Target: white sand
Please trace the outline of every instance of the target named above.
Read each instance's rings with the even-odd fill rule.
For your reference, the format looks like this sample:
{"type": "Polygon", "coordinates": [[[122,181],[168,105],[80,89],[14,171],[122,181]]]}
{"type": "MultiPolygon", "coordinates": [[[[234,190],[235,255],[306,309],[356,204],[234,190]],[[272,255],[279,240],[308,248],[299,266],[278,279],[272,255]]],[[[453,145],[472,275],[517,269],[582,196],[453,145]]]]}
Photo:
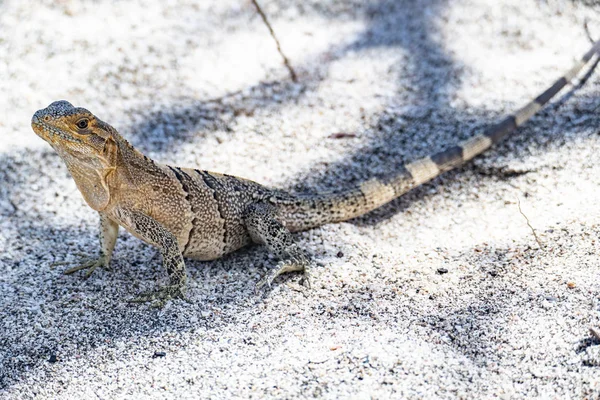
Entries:
{"type": "Polygon", "coordinates": [[[97,253],[97,216],[83,201],[60,158],[28,127],[32,112],[62,98],[85,107],[114,126],[136,146],[159,161],[240,175],[266,184],[298,190],[329,190],[389,172],[403,163],[453,144],[520,106],[549,85],[590,47],[581,27],[588,16],[592,33],[600,36],[599,10],[579,1],[489,0],[423,1],[261,1],[301,79],[298,84],[291,83],[264,25],[248,1],[183,1],[37,1],[4,0],[0,7],[0,398],[308,398],[596,398],[600,396],[600,342],[587,329],[600,326],[600,261],[597,254],[600,228],[599,101],[600,80],[596,74],[561,107],[550,106],[505,143],[460,170],[449,173],[357,221],[323,227],[297,236],[317,261],[311,292],[297,291],[297,274],[280,280],[265,297],[253,295],[254,285],[273,263],[264,248],[252,247],[215,262],[188,261],[189,301],[172,301],[162,311],[126,302],[137,293],[166,281],[156,250],[123,232],[117,245],[112,272],[98,271],[88,280],[61,274],[66,267],[49,267],[55,261],[77,262],[79,253],[97,253]],[[545,247],[540,250],[517,205],[517,198],[545,247]],[[356,138],[328,139],[335,132],[355,133],[356,138]]]}

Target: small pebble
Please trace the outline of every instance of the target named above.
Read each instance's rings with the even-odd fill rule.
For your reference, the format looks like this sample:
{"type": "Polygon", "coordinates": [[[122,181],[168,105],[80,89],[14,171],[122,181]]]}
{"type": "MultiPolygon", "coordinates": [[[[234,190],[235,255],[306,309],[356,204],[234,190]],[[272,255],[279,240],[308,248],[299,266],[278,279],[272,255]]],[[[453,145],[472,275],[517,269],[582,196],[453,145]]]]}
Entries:
{"type": "Polygon", "coordinates": [[[345,254],[341,251],[339,251],[336,256],[339,258],[342,258],[344,255],[345,254]]]}
{"type": "Polygon", "coordinates": [[[166,353],[162,351],[155,351],[152,357],[153,358],[165,357],[166,355],[166,353]]]}
{"type": "Polygon", "coordinates": [[[51,363],[56,363],[58,361],[57,358],[56,354],[51,354],[48,360],[51,363]]]}
{"type": "Polygon", "coordinates": [[[341,132],[336,132],[338,133],[334,133],[328,136],[328,138],[336,139],[347,138],[355,138],[357,135],[353,133],[341,132]]]}
{"type": "Polygon", "coordinates": [[[438,268],[437,271],[440,275],[448,273],[448,269],[446,268],[438,268]]]}
{"type": "Polygon", "coordinates": [[[570,289],[572,289],[576,287],[576,283],[571,281],[567,283],[567,287],[570,289]]]}

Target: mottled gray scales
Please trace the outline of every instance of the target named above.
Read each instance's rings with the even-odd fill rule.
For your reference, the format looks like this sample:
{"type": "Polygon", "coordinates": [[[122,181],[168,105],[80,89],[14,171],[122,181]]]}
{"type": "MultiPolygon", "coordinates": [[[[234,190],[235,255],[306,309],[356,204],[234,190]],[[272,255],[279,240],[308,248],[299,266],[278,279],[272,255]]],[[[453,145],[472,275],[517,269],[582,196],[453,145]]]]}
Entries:
{"type": "Polygon", "coordinates": [[[234,251],[250,243],[250,238],[244,223],[242,215],[247,206],[251,204],[255,201],[253,194],[260,192],[262,190],[258,184],[230,176],[206,171],[196,171],[197,175],[201,177],[205,183],[212,191],[213,195],[218,207],[218,213],[224,221],[224,228],[225,232],[223,237],[224,245],[224,254],[234,251]]]}
{"type": "Polygon", "coordinates": [[[183,294],[186,278],[183,256],[204,260],[210,260],[239,249],[252,241],[265,244],[272,253],[280,259],[277,265],[258,285],[270,284],[280,273],[292,271],[307,271],[310,260],[294,241],[291,233],[353,218],[377,208],[412,189],[477,156],[513,132],[535,114],[596,56],[600,45],[598,41],[568,72],[534,100],[481,133],[455,146],[409,163],[405,167],[382,178],[373,178],[361,183],[356,187],[336,192],[313,195],[295,195],[267,188],[249,180],[212,172],[167,166],[156,163],[131,146],[116,130],[84,108],[77,108],[65,101],[58,101],[35,113],[31,124],[35,132],[52,146],[64,161],[88,205],[100,213],[101,223],[100,235],[101,249],[100,258],[66,272],[89,268],[91,272],[98,266],[107,266],[110,260],[119,225],[141,239],[161,249],[164,267],[169,276],[170,284],[159,291],[141,296],[141,300],[164,299],[183,294]]]}
{"type": "Polygon", "coordinates": [[[309,285],[309,272],[310,260],[307,254],[298,246],[289,230],[277,219],[277,208],[271,204],[265,203],[254,203],[247,208],[244,213],[244,219],[249,233],[253,241],[260,244],[265,244],[271,253],[273,253],[280,260],[276,267],[269,272],[257,285],[259,288],[265,285],[271,285],[272,281],[280,274],[287,272],[301,271],[305,273],[304,281],[307,286],[309,285]]]}
{"type": "Polygon", "coordinates": [[[142,213],[136,211],[124,209],[115,209],[115,216],[120,224],[128,230],[145,241],[159,248],[163,259],[163,265],[169,277],[169,284],[160,290],[143,293],[135,300],[141,302],[157,300],[161,301],[173,297],[183,297],[185,290],[185,286],[187,279],[185,264],[182,256],[177,238],[168,230],[162,225],[154,219],[142,213]]]}
{"type": "Polygon", "coordinates": [[[186,198],[190,205],[193,214],[191,222],[192,226],[188,240],[183,250],[183,256],[201,260],[210,260],[218,258],[227,253],[224,239],[226,235],[226,221],[219,211],[219,203],[215,197],[215,191],[204,183],[204,181],[195,170],[177,168],[178,177],[187,194],[186,198]]]}

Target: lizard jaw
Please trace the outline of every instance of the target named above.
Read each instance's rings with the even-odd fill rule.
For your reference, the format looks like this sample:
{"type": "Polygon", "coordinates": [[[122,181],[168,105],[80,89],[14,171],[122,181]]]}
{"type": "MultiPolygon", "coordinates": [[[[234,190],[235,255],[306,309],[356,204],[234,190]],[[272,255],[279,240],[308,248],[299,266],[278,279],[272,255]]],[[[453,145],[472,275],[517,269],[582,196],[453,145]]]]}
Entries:
{"type": "Polygon", "coordinates": [[[64,140],[76,143],[82,142],[70,134],[64,131],[53,123],[61,117],[71,114],[77,110],[72,104],[64,100],[51,103],[47,108],[36,111],[31,120],[31,125],[34,132],[40,137],[52,145],[58,140],[64,140]]]}

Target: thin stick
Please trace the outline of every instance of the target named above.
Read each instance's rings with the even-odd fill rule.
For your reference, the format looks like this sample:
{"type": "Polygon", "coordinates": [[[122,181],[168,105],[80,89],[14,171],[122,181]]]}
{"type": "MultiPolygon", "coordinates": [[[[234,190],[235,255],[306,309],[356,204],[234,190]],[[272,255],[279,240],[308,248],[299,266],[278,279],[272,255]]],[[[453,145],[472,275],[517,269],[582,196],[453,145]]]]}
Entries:
{"type": "Polygon", "coordinates": [[[265,14],[261,8],[256,0],[251,0],[269,31],[276,44],[279,53],[283,59],[283,61],[289,72],[293,82],[297,82],[297,76],[288,59],[285,55],[282,50],[279,42],[265,14]]]}
{"type": "Polygon", "coordinates": [[[528,226],[531,230],[537,243],[540,248],[543,248],[543,246],[530,222],[528,218],[523,212],[521,208],[520,200],[517,196],[517,200],[518,208],[520,213],[525,219],[528,226]]]}
{"type": "Polygon", "coordinates": [[[584,20],[584,29],[587,37],[591,43],[594,43],[594,41],[591,34],[590,33],[588,25],[588,20],[586,17],[584,20]]]}

